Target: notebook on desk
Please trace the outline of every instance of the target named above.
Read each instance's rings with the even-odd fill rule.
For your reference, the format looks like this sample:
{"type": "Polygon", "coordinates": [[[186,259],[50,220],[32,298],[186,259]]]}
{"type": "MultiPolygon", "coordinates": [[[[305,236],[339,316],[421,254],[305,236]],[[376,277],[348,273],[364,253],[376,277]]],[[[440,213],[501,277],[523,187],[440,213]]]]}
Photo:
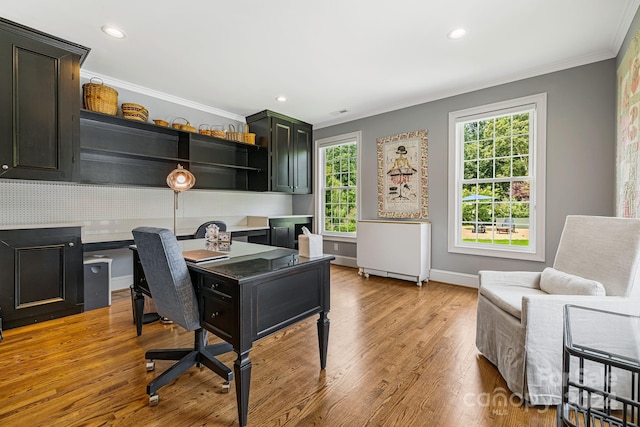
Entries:
{"type": "Polygon", "coordinates": [[[228,258],[230,254],[226,253],[220,252],[203,249],[194,250],[184,251],[182,253],[185,260],[198,263],[199,262],[209,261],[214,260],[228,258]]]}

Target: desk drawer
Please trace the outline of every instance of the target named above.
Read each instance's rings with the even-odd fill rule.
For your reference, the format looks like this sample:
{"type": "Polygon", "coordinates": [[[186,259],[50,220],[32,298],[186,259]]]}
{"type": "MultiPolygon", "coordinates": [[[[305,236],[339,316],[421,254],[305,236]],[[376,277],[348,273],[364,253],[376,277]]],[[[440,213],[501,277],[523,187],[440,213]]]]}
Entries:
{"type": "Polygon", "coordinates": [[[238,293],[234,291],[237,289],[237,285],[235,285],[218,280],[207,277],[204,277],[200,285],[201,289],[204,289],[219,295],[223,300],[231,300],[238,293]]]}
{"type": "Polygon", "coordinates": [[[213,291],[209,288],[201,288],[200,293],[202,312],[202,322],[205,329],[209,330],[221,338],[228,341],[233,336],[234,330],[233,300],[231,296],[221,292],[213,291]]]}

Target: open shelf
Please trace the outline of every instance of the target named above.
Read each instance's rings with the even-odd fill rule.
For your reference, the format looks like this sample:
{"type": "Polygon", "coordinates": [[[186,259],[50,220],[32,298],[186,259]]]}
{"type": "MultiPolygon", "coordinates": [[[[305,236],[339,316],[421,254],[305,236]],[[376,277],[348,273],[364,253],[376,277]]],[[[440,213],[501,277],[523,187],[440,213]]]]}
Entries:
{"type": "Polygon", "coordinates": [[[108,183],[165,187],[165,176],[179,163],[196,175],[196,188],[242,190],[247,191],[255,186],[250,183],[265,181],[267,172],[255,165],[263,165],[268,157],[268,152],[263,147],[150,124],[81,109],[80,120],[80,181],[87,183],[108,183]]]}

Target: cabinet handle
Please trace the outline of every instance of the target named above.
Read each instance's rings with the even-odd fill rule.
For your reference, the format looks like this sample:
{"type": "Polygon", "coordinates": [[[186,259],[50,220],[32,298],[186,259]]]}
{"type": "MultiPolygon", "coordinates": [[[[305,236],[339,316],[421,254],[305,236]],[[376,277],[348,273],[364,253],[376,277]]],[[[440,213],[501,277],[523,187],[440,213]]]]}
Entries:
{"type": "Polygon", "coordinates": [[[220,286],[216,283],[215,283],[211,285],[211,289],[214,290],[218,288],[220,286]]]}
{"type": "Polygon", "coordinates": [[[74,243],[73,242],[69,242],[68,245],[70,247],[74,247],[74,243]]]}
{"type": "Polygon", "coordinates": [[[220,314],[217,312],[215,312],[211,314],[211,318],[214,318],[220,314]]]}
{"type": "Polygon", "coordinates": [[[0,167],[4,170],[8,170],[9,168],[10,167],[6,164],[4,164],[0,167]]]}

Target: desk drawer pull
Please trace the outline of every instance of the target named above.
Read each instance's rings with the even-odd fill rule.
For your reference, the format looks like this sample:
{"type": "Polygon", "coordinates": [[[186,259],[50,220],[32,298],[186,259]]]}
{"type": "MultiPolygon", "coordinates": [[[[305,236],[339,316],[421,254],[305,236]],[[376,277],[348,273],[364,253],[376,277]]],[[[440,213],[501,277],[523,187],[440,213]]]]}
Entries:
{"type": "Polygon", "coordinates": [[[214,318],[219,315],[219,312],[215,312],[211,314],[211,318],[214,318]]]}

